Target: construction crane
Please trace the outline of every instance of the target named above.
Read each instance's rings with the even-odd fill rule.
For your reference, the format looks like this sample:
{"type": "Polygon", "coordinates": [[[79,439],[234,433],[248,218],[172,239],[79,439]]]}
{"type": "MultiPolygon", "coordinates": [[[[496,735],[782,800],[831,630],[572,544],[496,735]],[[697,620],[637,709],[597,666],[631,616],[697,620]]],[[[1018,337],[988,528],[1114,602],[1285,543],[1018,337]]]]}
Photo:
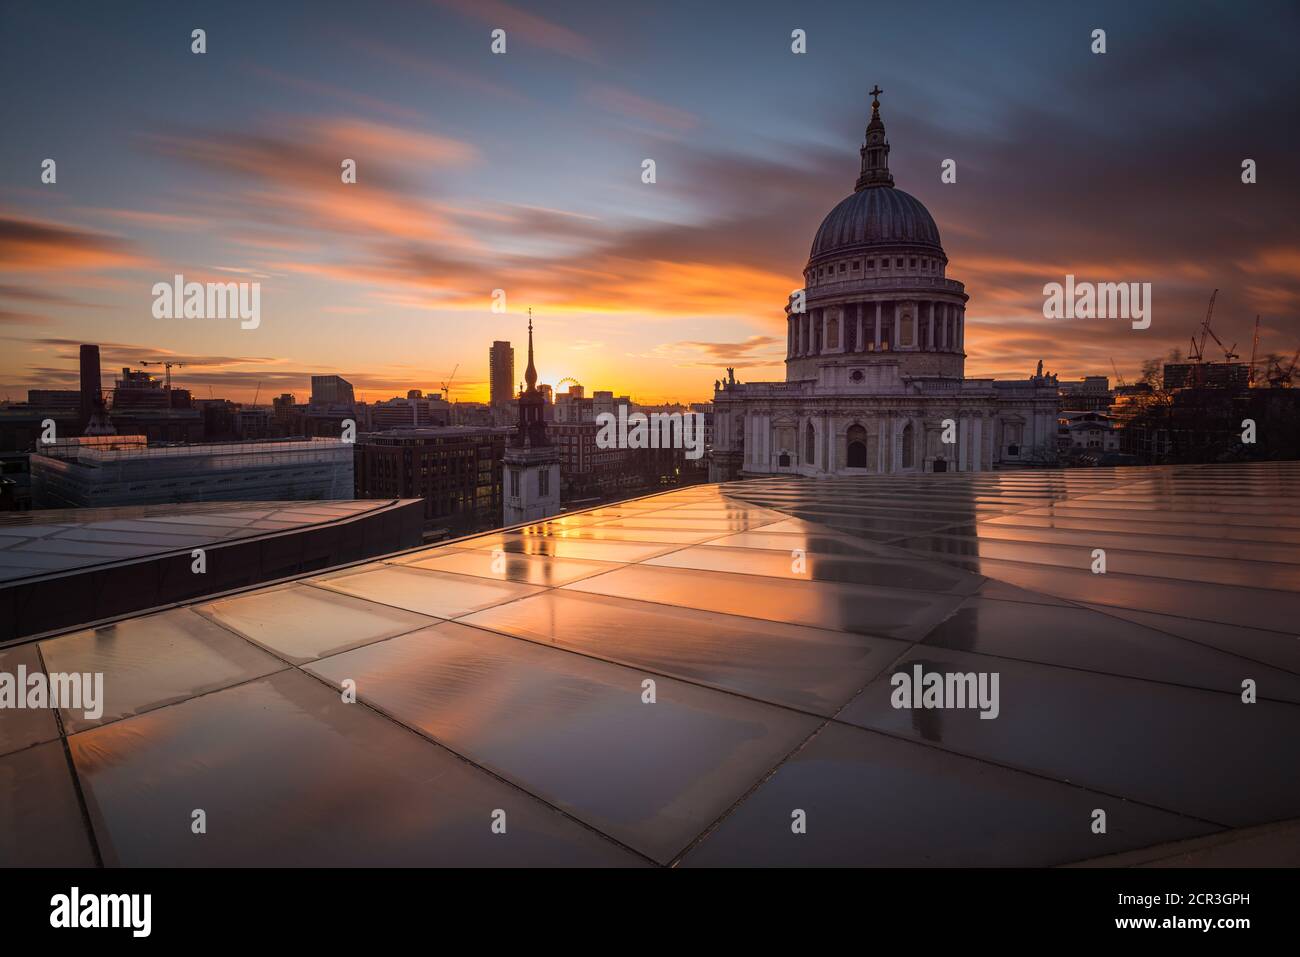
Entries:
{"type": "Polygon", "coordinates": [[[1255,322],[1252,347],[1252,351],[1248,371],[1248,385],[1253,387],[1255,383],[1255,372],[1257,349],[1259,342],[1260,314],[1257,314],[1255,322]]]}
{"type": "Polygon", "coordinates": [[[1231,362],[1239,357],[1235,350],[1236,342],[1231,349],[1225,346],[1216,334],[1207,326],[1206,330],[1215,341],[1224,353],[1226,362],[1231,362]]]}
{"type": "Polygon", "coordinates": [[[1271,387],[1288,387],[1292,385],[1294,374],[1297,366],[1300,362],[1300,349],[1297,350],[1285,372],[1280,362],[1274,361],[1273,369],[1268,376],[1271,387]]]}
{"type": "Polygon", "coordinates": [[[260,388],[262,383],[259,379],[259,381],[256,388],[255,395],[253,402],[250,407],[254,408],[257,406],[257,401],[260,396],[260,388]]]}
{"type": "Polygon", "coordinates": [[[441,384],[441,388],[443,393],[443,397],[444,401],[449,401],[449,392],[451,384],[454,379],[460,365],[457,363],[448,379],[441,384]]]}
{"type": "Polygon", "coordinates": [[[1116,376],[1117,381],[1120,387],[1125,387],[1126,383],[1119,371],[1117,366],[1113,358],[1111,358],[1112,366],[1116,376]]]}
{"type": "Polygon", "coordinates": [[[169,360],[141,360],[140,364],[143,366],[154,366],[161,365],[165,367],[165,389],[170,392],[171,388],[170,380],[171,372],[172,367],[184,367],[185,363],[169,360]]]}
{"type": "Polygon", "coordinates": [[[1199,345],[1194,335],[1191,340],[1190,360],[1199,363],[1204,361],[1204,348],[1207,334],[1210,333],[1210,325],[1218,290],[1216,287],[1210,298],[1206,316],[1202,324],[1202,332],[1199,345]]]}

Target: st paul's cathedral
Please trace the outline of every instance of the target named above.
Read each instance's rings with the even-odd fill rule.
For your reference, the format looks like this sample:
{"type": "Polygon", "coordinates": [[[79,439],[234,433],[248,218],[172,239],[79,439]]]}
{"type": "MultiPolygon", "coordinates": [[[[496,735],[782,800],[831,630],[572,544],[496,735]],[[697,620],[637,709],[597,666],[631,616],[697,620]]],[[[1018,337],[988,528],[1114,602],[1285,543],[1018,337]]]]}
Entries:
{"type": "Polygon", "coordinates": [[[1019,381],[964,377],[966,292],[963,283],[947,277],[948,262],[935,221],[921,202],[895,186],[888,164],[889,149],[876,88],[855,191],[832,209],[816,232],[805,271],[804,301],[796,294],[787,306],[786,381],[737,383],[731,370],[715,389],[711,482],[774,474],[826,475],[987,470],[1047,464],[1054,460],[1059,402],[1056,377],[1041,371],[1019,381]]]}

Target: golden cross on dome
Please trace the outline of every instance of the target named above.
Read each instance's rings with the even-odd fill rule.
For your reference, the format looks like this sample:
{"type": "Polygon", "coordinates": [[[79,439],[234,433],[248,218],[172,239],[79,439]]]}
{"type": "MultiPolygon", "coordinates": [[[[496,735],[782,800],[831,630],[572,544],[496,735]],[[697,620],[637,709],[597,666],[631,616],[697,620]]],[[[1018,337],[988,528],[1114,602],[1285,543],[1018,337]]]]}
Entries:
{"type": "Polygon", "coordinates": [[[879,107],[878,96],[885,91],[879,88],[878,84],[868,93],[873,96],[873,107],[879,107]]]}

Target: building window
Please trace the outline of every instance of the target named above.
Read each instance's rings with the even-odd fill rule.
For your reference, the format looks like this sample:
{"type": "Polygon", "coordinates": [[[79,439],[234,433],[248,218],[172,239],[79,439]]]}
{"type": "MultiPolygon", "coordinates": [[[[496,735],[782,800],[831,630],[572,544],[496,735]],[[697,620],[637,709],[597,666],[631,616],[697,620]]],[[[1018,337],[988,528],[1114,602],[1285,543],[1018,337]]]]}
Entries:
{"type": "Polygon", "coordinates": [[[538,473],[538,489],[539,497],[544,498],[549,496],[550,488],[550,473],[548,468],[543,468],[538,473]]]}
{"type": "Polygon", "coordinates": [[[916,270],[918,262],[917,258],[913,257],[911,260],[911,268],[916,270]]]}
{"type": "Polygon", "coordinates": [[[854,261],[851,268],[855,271],[859,270],[860,266],[860,261],[854,261]]]}
{"type": "Polygon", "coordinates": [[[810,421],[807,426],[806,435],[805,461],[809,464],[815,464],[816,455],[815,457],[816,436],[815,429],[810,421]]]}
{"type": "Polygon", "coordinates": [[[903,268],[905,261],[903,257],[897,257],[896,264],[897,268],[903,268]]]}
{"type": "Polygon", "coordinates": [[[519,495],[519,475],[518,470],[511,469],[510,472],[510,492],[511,496],[517,498],[519,495]]]}
{"type": "Polygon", "coordinates": [[[886,258],[882,258],[881,263],[881,268],[886,269],[890,268],[890,261],[886,258]]]}
{"type": "Polygon", "coordinates": [[[868,259],[866,262],[866,269],[875,269],[875,259],[868,259]]]}

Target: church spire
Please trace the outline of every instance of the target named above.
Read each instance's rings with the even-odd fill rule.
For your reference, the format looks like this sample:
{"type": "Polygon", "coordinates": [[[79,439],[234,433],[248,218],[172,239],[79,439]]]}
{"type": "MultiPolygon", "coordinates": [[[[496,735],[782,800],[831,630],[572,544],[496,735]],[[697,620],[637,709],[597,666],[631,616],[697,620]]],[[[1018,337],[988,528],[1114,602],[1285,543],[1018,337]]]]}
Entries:
{"type": "Polygon", "coordinates": [[[535,391],[537,379],[537,372],[534,365],[532,312],[530,307],[528,311],[529,320],[528,327],[528,361],[525,376],[526,385],[529,392],[535,391]]]}
{"type": "Polygon", "coordinates": [[[894,187],[894,181],[888,167],[888,156],[890,148],[879,112],[879,96],[883,91],[876,85],[870,92],[873,97],[871,118],[866,129],[864,145],[860,148],[861,160],[861,172],[855,186],[855,192],[874,187],[894,187]]]}

